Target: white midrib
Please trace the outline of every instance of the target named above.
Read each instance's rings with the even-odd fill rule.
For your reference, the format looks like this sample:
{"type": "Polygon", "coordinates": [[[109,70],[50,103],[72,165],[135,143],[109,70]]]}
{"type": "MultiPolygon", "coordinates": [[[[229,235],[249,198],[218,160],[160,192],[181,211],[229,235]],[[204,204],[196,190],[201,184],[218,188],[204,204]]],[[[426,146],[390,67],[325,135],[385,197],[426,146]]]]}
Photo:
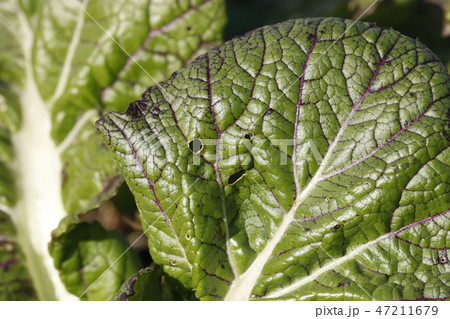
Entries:
{"type": "Polygon", "coordinates": [[[51,136],[51,107],[43,101],[35,82],[31,59],[33,40],[33,34],[23,13],[19,15],[22,27],[21,40],[25,59],[26,83],[21,97],[22,113],[21,129],[11,137],[15,153],[14,171],[16,178],[16,190],[19,198],[12,212],[12,218],[17,230],[17,239],[25,257],[25,262],[38,296],[42,300],[78,300],[75,296],[68,293],[53,264],[53,260],[48,251],[48,244],[51,239],[51,232],[57,227],[60,220],[67,215],[63,205],[61,190],[62,180],[62,165],[59,153],[54,141],[51,136]]]}
{"type": "Polygon", "coordinates": [[[287,287],[281,289],[274,292],[263,297],[265,299],[273,298],[277,298],[288,294],[289,293],[293,292],[302,286],[316,279],[321,275],[326,272],[335,268],[352,259],[366,249],[371,247],[375,245],[381,241],[393,235],[393,233],[388,233],[372,241],[358,247],[346,255],[342,257],[333,260],[327,264],[316,270],[306,277],[293,283],[287,287]]]}
{"type": "MultiPolygon", "coordinates": [[[[287,214],[285,214],[282,222],[273,236],[267,243],[265,247],[246,271],[234,280],[224,300],[249,300],[252,291],[264,267],[270,258],[275,247],[279,243],[286,232],[287,229],[294,219],[295,214],[297,210],[311,192],[322,179],[323,172],[327,165],[336,147],[349,124],[350,120],[356,111],[355,107],[349,114],[345,122],[340,129],[333,142],[330,146],[319,168],[314,176],[305,188],[297,194],[295,202],[287,214]]],[[[304,282],[308,282],[315,279],[309,276],[304,279],[304,282]]]]}
{"type": "MultiPolygon", "coordinates": [[[[83,28],[85,17],[84,11],[79,9],[79,14],[77,20],[76,26],[73,33],[71,42],[70,42],[64,63],[63,65],[58,83],[54,93],[48,104],[52,105],[62,96],[69,80],[69,78],[72,62],[75,55],[76,49],[80,41],[81,32],[83,28]]],[[[83,9],[87,6],[88,0],[82,6],[83,9]]]]}

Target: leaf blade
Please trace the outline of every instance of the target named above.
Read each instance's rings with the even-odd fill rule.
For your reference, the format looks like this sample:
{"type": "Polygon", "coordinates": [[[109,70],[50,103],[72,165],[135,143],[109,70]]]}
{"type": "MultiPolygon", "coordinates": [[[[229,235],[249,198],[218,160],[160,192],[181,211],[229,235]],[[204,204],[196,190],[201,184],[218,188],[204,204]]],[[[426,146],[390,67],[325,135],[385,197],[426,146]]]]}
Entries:
{"type": "MultiPolygon", "coordinates": [[[[400,233],[390,228],[391,215],[397,210],[405,187],[429,160],[449,148],[449,141],[445,136],[450,100],[450,83],[448,73],[435,55],[421,43],[391,30],[349,20],[322,18],[290,21],[256,30],[231,41],[201,57],[159,85],[175,97],[171,102],[163,99],[159,88],[152,87],[123,114],[110,113],[97,122],[97,126],[115,155],[127,182],[135,196],[144,219],[155,215],[154,203],[160,195],[159,206],[174,209],[166,213],[175,230],[171,239],[183,246],[192,263],[192,285],[200,299],[243,299],[267,297],[309,299],[346,298],[345,288],[352,289],[354,299],[428,297],[437,295],[426,291],[426,282],[410,291],[398,290],[399,277],[409,278],[415,274],[409,267],[396,274],[396,261],[388,258],[379,280],[393,280],[378,291],[365,274],[378,270],[356,259],[371,249],[378,250],[400,233]],[[361,282],[329,274],[338,271],[345,264],[361,282]],[[199,178],[195,193],[185,193],[185,180],[199,178]],[[141,180],[144,170],[155,187],[153,196],[141,180]],[[203,144],[199,154],[192,154],[189,144],[195,138],[203,144]],[[310,288],[320,278],[327,288],[304,290],[303,284],[310,288]],[[228,179],[243,170],[242,179],[227,184],[228,179]],[[195,235],[187,242],[181,238],[191,233],[195,235]],[[167,193],[182,196],[165,200],[167,193]],[[224,202],[220,195],[221,183],[224,189],[224,202]],[[311,153],[308,148],[311,143],[317,147],[311,153]],[[250,146],[243,142],[251,138],[250,146]],[[232,268],[233,258],[238,265],[232,268]]],[[[163,244],[149,244],[152,254],[168,273],[178,278],[167,259],[157,259],[167,251],[163,244]]],[[[448,204],[442,199],[429,216],[447,215],[448,204]]],[[[157,232],[167,226],[162,223],[149,231],[158,240],[157,232]]],[[[399,244],[394,239],[393,251],[402,254],[399,244]]],[[[445,283],[438,298],[445,298],[445,283]]],[[[443,225],[443,234],[448,233],[448,225],[443,225]]],[[[423,199],[424,210],[428,201],[423,199]]]]}

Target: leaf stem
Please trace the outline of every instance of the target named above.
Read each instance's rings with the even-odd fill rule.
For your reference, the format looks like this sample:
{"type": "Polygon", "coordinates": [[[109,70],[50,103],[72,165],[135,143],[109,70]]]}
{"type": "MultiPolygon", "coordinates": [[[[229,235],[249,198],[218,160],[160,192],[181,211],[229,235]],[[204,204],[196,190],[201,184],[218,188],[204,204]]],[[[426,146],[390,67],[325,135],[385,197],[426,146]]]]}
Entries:
{"type": "Polygon", "coordinates": [[[68,293],[59,276],[48,250],[52,230],[56,228],[59,222],[66,214],[63,204],[61,190],[61,161],[55,144],[51,136],[51,112],[48,104],[44,103],[37,87],[33,72],[32,59],[32,51],[34,40],[34,35],[23,12],[17,10],[21,24],[21,43],[24,56],[26,79],[21,97],[22,117],[21,129],[16,133],[12,135],[12,142],[16,157],[13,168],[15,172],[17,193],[19,197],[11,215],[17,231],[17,240],[25,257],[26,265],[39,298],[43,300],[71,300],[76,297],[68,293]]]}

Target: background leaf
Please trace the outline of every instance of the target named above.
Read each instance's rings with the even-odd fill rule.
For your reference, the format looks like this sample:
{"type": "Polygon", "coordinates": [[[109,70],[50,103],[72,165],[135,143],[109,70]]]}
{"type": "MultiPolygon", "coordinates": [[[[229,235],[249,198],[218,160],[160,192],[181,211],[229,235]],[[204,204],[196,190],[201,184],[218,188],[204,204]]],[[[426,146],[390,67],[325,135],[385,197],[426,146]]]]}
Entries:
{"type": "Polygon", "coordinates": [[[52,241],[49,247],[55,263],[56,268],[60,270],[62,280],[69,291],[83,300],[107,300],[115,294],[125,280],[142,268],[138,257],[133,250],[128,250],[129,244],[124,236],[116,231],[105,231],[98,222],[89,224],[80,222],[72,217],[63,221],[59,228],[55,230],[52,241]]]}
{"type": "Polygon", "coordinates": [[[122,286],[118,293],[111,300],[122,301],[177,301],[196,300],[194,293],[186,289],[177,281],[162,272],[161,268],[155,265],[152,265],[141,270],[137,273],[129,278],[122,286]]]}
{"type": "Polygon", "coordinates": [[[36,298],[36,294],[33,288],[32,283],[27,270],[23,262],[23,256],[20,252],[17,244],[15,241],[15,232],[10,219],[6,214],[0,212],[0,301],[33,300],[36,298]]]}

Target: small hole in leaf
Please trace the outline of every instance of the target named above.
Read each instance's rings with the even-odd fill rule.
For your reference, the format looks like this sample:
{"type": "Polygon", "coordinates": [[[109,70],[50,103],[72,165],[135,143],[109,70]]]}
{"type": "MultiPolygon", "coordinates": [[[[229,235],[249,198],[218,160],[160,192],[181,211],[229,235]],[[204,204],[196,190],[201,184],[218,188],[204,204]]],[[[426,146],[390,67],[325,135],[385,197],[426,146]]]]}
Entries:
{"type": "Polygon", "coordinates": [[[169,261],[169,264],[172,266],[176,266],[176,261],[172,259],[172,260],[169,261]]]}
{"type": "Polygon", "coordinates": [[[448,261],[446,257],[440,257],[439,261],[440,261],[441,264],[446,264],[448,261]]]}
{"type": "Polygon", "coordinates": [[[189,31],[193,30],[192,29],[192,26],[188,25],[187,27],[186,25],[186,30],[189,31]]]}
{"type": "Polygon", "coordinates": [[[228,184],[231,185],[235,184],[236,183],[242,178],[245,173],[245,170],[241,170],[234,174],[230,176],[229,176],[228,180],[228,184]]]}
{"type": "Polygon", "coordinates": [[[203,148],[203,144],[202,140],[198,139],[192,139],[188,144],[190,150],[195,154],[199,154],[202,150],[203,148]]]}
{"type": "Polygon", "coordinates": [[[188,234],[185,235],[186,240],[190,240],[191,238],[192,237],[188,234]]]}
{"type": "Polygon", "coordinates": [[[331,228],[333,228],[333,230],[336,230],[340,228],[342,226],[338,224],[337,224],[331,228]]]}
{"type": "Polygon", "coordinates": [[[271,115],[272,114],[274,110],[270,108],[266,110],[264,114],[264,116],[269,115],[271,115]]]}
{"type": "Polygon", "coordinates": [[[248,140],[251,140],[253,137],[254,136],[253,133],[249,132],[247,132],[244,134],[244,138],[248,140]]]}
{"type": "Polygon", "coordinates": [[[325,200],[326,204],[327,203],[330,201],[330,197],[326,197],[325,200]]]}

